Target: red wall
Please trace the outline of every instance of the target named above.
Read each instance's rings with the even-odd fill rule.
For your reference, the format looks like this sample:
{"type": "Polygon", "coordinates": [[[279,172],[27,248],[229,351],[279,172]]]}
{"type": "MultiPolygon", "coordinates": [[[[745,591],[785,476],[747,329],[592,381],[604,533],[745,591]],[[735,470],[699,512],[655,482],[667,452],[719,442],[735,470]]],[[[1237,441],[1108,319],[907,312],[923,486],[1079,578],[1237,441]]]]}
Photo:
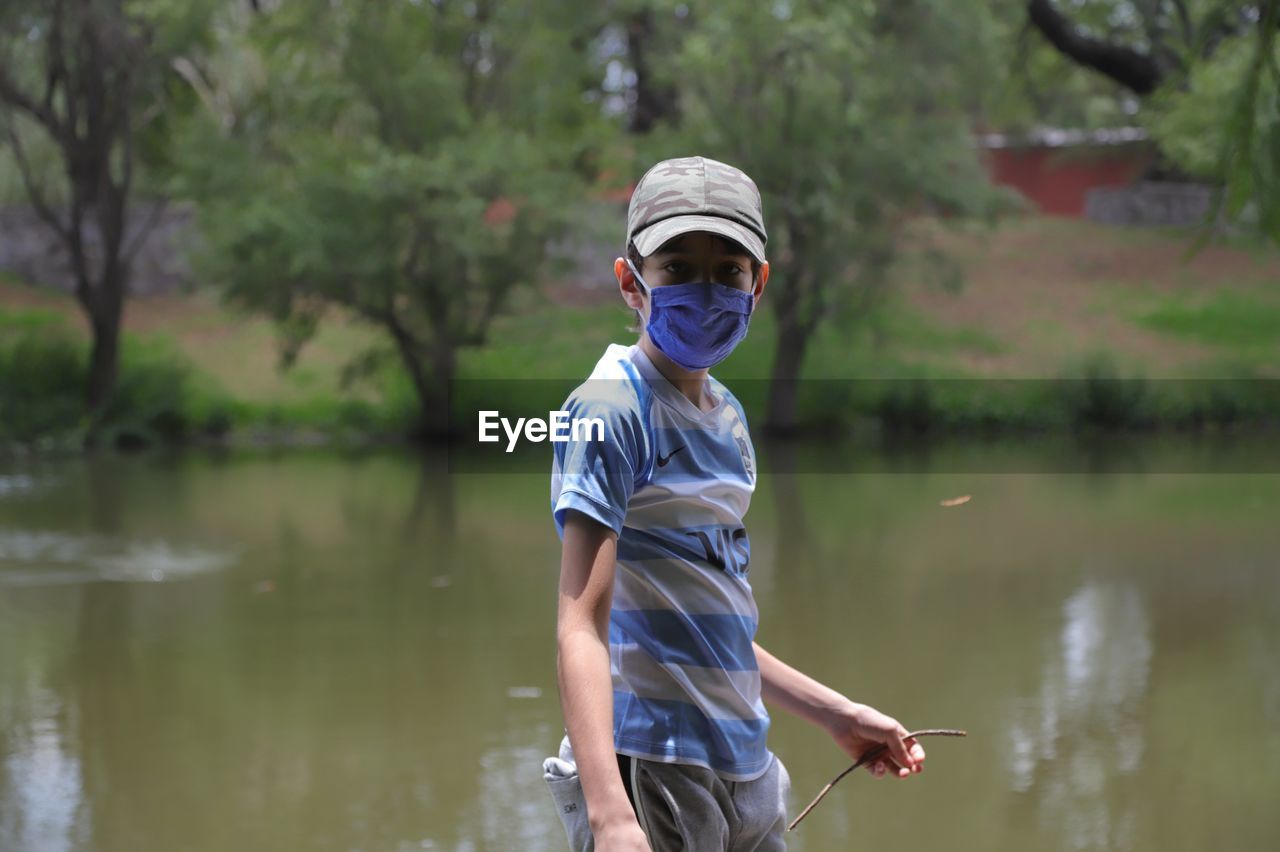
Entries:
{"type": "Polygon", "coordinates": [[[1123,146],[1084,148],[1040,147],[987,149],[985,159],[988,172],[995,183],[1017,189],[1045,214],[1075,217],[1083,217],[1086,191],[1096,187],[1126,186],[1140,176],[1151,155],[1144,146],[1122,145],[1123,146]]]}

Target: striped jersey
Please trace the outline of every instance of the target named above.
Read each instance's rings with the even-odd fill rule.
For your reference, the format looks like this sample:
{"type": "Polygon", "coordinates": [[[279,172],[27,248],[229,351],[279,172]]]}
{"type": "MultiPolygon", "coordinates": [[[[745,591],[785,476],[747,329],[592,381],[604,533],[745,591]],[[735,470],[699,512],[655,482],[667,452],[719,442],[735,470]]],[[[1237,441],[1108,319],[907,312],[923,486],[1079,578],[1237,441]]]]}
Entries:
{"type": "Polygon", "coordinates": [[[604,422],[604,439],[555,443],[551,495],[557,532],[562,535],[566,511],[580,511],[618,533],[616,569],[609,626],[609,647],[613,688],[615,749],[620,753],[650,760],[706,766],[727,780],[752,780],[767,770],[771,756],[765,744],[769,718],[761,699],[761,681],[753,644],[759,616],[748,579],[750,544],[743,522],[756,481],[755,455],[740,404],[719,381],[708,379],[715,408],[703,412],[661,375],[639,346],[610,345],[588,379],[571,393],[563,408],[570,418],[598,418],[604,422]]]}

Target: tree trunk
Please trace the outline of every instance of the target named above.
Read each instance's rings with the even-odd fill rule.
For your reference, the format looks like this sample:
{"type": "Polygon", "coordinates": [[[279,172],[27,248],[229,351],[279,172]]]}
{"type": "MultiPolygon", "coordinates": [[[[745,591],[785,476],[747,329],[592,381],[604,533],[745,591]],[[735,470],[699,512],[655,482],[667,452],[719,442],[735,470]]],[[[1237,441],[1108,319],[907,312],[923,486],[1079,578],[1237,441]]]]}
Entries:
{"type": "Polygon", "coordinates": [[[93,336],[86,391],[87,403],[91,418],[95,418],[101,414],[110,402],[118,377],[120,324],[120,314],[118,310],[114,317],[93,317],[91,321],[93,336]]]}
{"type": "MultiPolygon", "coordinates": [[[[103,259],[104,269],[99,285],[94,287],[85,279],[77,289],[77,296],[88,318],[93,335],[86,389],[86,399],[91,421],[96,420],[110,403],[118,380],[121,329],[125,291],[128,277],[128,266],[119,256],[119,238],[109,238],[104,234],[107,256],[103,259]]],[[[109,209],[108,213],[122,221],[123,210],[109,209]]],[[[123,228],[122,222],[113,222],[113,226],[123,228]]],[[[85,268],[82,261],[76,265],[81,269],[85,268]]]]}
{"type": "MultiPolygon", "coordinates": [[[[650,133],[661,120],[677,118],[678,101],[676,89],[670,84],[660,84],[655,80],[650,58],[650,49],[655,47],[652,43],[656,35],[656,27],[651,8],[646,7],[629,16],[626,26],[628,50],[636,77],[635,86],[635,100],[629,122],[629,132],[640,135],[650,133]]],[[[656,51],[660,57],[663,53],[659,47],[656,51]]]]}
{"type": "Polygon", "coordinates": [[[391,329],[402,363],[412,382],[418,399],[420,414],[419,421],[413,431],[415,438],[425,441],[438,441],[450,437],[453,431],[451,422],[449,401],[450,385],[456,374],[456,354],[451,346],[440,346],[429,352],[420,346],[400,328],[398,324],[392,324],[391,329]]]}
{"type": "Polygon", "coordinates": [[[456,425],[452,421],[452,415],[450,403],[451,385],[456,376],[457,365],[456,350],[451,344],[441,344],[433,350],[431,360],[432,374],[428,377],[429,395],[422,400],[423,407],[422,436],[429,440],[442,440],[453,436],[456,431],[456,425]]]}
{"type": "Polygon", "coordinates": [[[784,436],[794,435],[798,428],[797,415],[797,404],[800,372],[810,336],[799,324],[793,322],[779,323],[778,330],[778,343],[772,369],[764,429],[767,435],[784,436]]]}

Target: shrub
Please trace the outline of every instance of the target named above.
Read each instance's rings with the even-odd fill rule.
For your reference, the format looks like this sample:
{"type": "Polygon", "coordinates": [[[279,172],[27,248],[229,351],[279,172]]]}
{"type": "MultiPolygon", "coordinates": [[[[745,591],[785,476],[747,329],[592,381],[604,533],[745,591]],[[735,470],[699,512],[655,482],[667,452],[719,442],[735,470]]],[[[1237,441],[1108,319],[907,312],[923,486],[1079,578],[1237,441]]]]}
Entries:
{"type": "Polygon", "coordinates": [[[1096,355],[1086,361],[1082,378],[1064,380],[1062,399],[1067,421],[1078,430],[1091,431],[1096,430],[1108,431],[1147,427],[1152,424],[1148,386],[1143,378],[1123,378],[1113,362],[1108,356],[1096,355]]]}
{"type": "Polygon", "coordinates": [[[88,418],[84,402],[89,346],[57,317],[39,312],[20,312],[0,317],[0,444],[17,444],[43,449],[72,449],[92,440],[96,445],[128,449],[179,442],[198,432],[218,434],[231,426],[230,405],[217,388],[196,385],[193,369],[172,342],[124,336],[118,382],[110,404],[92,421],[88,418]]]}

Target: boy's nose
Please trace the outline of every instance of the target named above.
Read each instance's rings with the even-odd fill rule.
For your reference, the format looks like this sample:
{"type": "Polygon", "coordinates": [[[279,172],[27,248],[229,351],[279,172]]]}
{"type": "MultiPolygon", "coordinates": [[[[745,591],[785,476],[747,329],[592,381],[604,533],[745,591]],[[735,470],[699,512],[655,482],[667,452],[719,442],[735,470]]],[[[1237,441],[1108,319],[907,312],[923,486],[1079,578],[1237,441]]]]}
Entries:
{"type": "Polygon", "coordinates": [[[726,276],[722,275],[717,279],[716,265],[713,261],[703,265],[694,265],[695,281],[702,282],[712,282],[724,284],[732,283],[731,276],[726,276]]]}

